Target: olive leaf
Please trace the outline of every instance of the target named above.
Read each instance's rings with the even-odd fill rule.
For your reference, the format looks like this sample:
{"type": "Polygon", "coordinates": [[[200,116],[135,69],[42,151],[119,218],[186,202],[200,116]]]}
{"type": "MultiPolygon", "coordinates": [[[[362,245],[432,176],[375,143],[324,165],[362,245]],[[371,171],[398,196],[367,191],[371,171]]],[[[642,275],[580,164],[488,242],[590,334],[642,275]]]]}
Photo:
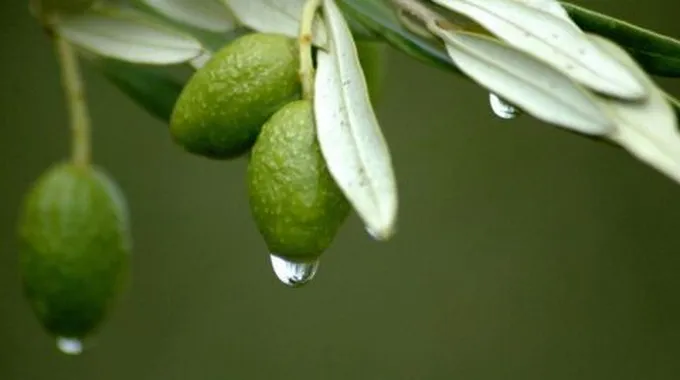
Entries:
{"type": "Polygon", "coordinates": [[[95,56],[85,56],[86,62],[99,71],[110,82],[139,106],[150,114],[165,123],[169,122],[175,103],[183,88],[184,82],[169,73],[165,67],[159,66],[149,66],[134,64],[122,61],[95,56]]]}
{"type": "Polygon", "coordinates": [[[441,69],[458,72],[458,68],[453,64],[442,43],[438,40],[427,39],[413,32],[404,26],[396,15],[394,10],[387,0],[376,0],[372,1],[358,0],[338,0],[338,4],[347,17],[362,25],[372,33],[380,36],[393,47],[409,56],[427,64],[441,69]]]}
{"type": "MultiPolygon", "coordinates": [[[[154,65],[140,65],[89,54],[81,54],[91,66],[97,70],[110,82],[139,106],[150,114],[163,122],[168,123],[175,103],[186,81],[181,80],[170,74],[166,67],[154,65]]],[[[194,69],[200,68],[212,56],[211,52],[206,50],[202,54],[188,62],[188,66],[194,69]]],[[[249,32],[241,27],[237,28],[221,36],[226,43],[249,32]]]]}
{"type": "Polygon", "coordinates": [[[673,108],[677,118],[680,120],[680,100],[679,100],[671,95],[666,93],[665,95],[667,100],[669,103],[673,108]]]}
{"type": "Polygon", "coordinates": [[[178,22],[197,28],[212,32],[221,33],[226,32],[234,28],[236,20],[223,3],[218,0],[139,0],[141,1],[161,14],[178,22]]]}
{"type": "Polygon", "coordinates": [[[663,91],[652,81],[641,67],[622,48],[602,37],[592,35],[588,37],[629,68],[649,90],[650,97],[644,101],[636,102],[622,102],[615,99],[600,97],[599,101],[604,109],[616,123],[617,127],[607,137],[612,140],[640,159],[646,162],[675,181],[680,182],[680,133],[677,128],[677,116],[663,91]]]}
{"type": "Polygon", "coordinates": [[[329,37],[329,51],[318,50],[317,55],[318,70],[316,74],[314,93],[314,107],[317,136],[321,150],[330,173],[372,235],[379,240],[389,239],[394,233],[398,205],[396,179],[393,170],[390,153],[371,104],[365,79],[351,32],[340,10],[333,0],[323,0],[323,9],[329,37]]]}
{"type": "MultiPolygon", "coordinates": [[[[201,43],[205,51],[215,52],[225,46],[230,40],[229,36],[238,30],[242,30],[245,28],[236,24],[235,16],[231,15],[232,25],[227,31],[221,32],[216,32],[194,26],[183,21],[170,17],[162,12],[158,9],[151,6],[144,0],[133,0],[127,5],[120,5],[121,8],[133,9],[141,14],[155,24],[161,25],[167,28],[192,37],[201,43]]],[[[230,14],[228,8],[226,11],[230,14]]],[[[219,5],[225,9],[223,5],[219,5]]]]}
{"type": "Polygon", "coordinates": [[[615,42],[628,51],[648,74],[659,76],[674,77],[680,77],[680,41],[615,18],[564,1],[563,5],[571,17],[584,31],[605,37],[615,42]]]}
{"type": "MultiPolygon", "coordinates": [[[[619,44],[635,57],[638,62],[649,74],[661,76],[680,76],[680,41],[628,23],[567,2],[559,2],[569,15],[571,20],[583,31],[598,34],[609,38],[619,44]]],[[[398,50],[429,65],[457,73],[461,73],[448,57],[443,45],[433,43],[410,31],[401,24],[389,0],[338,0],[339,5],[351,19],[357,21],[374,34],[383,38],[398,50]]],[[[549,12],[564,19],[564,14],[549,3],[558,3],[551,0],[521,0],[528,5],[549,12]]]]}
{"type": "Polygon", "coordinates": [[[458,32],[445,29],[433,22],[430,27],[445,42],[450,56],[462,71],[479,84],[538,119],[582,133],[590,135],[602,135],[611,131],[614,126],[601,110],[592,94],[560,71],[528,54],[490,37],[464,32],[458,32]]]}
{"type": "Polygon", "coordinates": [[[570,18],[568,13],[559,1],[555,0],[519,0],[525,5],[541,11],[551,14],[554,16],[564,20],[576,27],[578,27],[576,23],[570,18]]]}
{"type": "Polygon", "coordinates": [[[347,22],[350,29],[356,40],[369,41],[380,41],[382,40],[379,35],[377,35],[367,28],[361,23],[357,20],[346,13],[344,13],[346,22],[347,22]]]}
{"type": "Polygon", "coordinates": [[[201,55],[193,59],[189,62],[190,66],[194,68],[195,69],[199,69],[205,65],[212,57],[212,53],[207,51],[204,51],[201,55]]]}
{"type": "Polygon", "coordinates": [[[248,29],[243,27],[236,27],[228,32],[221,35],[219,39],[220,43],[213,44],[208,46],[204,44],[204,50],[202,54],[189,62],[190,66],[196,69],[201,68],[206,62],[212,58],[212,55],[222,48],[235,39],[250,33],[252,32],[248,29]]]}
{"type": "MultiPolygon", "coordinates": [[[[300,24],[300,20],[306,0],[221,0],[226,4],[241,23],[254,30],[261,32],[279,33],[294,38],[298,37],[300,24]]],[[[327,39],[326,30],[322,19],[316,17],[313,28],[313,43],[315,46],[325,48],[327,43],[327,39]]]]}
{"type": "Polygon", "coordinates": [[[581,83],[595,90],[609,95],[631,100],[643,98],[646,94],[643,87],[628,71],[626,67],[602,52],[586,38],[585,34],[562,19],[514,0],[432,0],[437,4],[463,14],[479,23],[498,37],[515,47],[528,53],[554,66],[581,83]]]}
{"type": "Polygon", "coordinates": [[[81,48],[105,57],[127,61],[132,63],[166,65],[183,63],[199,56],[203,51],[203,47],[199,41],[190,36],[152,21],[142,13],[131,9],[117,8],[96,8],[83,13],[62,15],[57,19],[54,26],[55,32],[61,35],[73,44],[81,48]]]}

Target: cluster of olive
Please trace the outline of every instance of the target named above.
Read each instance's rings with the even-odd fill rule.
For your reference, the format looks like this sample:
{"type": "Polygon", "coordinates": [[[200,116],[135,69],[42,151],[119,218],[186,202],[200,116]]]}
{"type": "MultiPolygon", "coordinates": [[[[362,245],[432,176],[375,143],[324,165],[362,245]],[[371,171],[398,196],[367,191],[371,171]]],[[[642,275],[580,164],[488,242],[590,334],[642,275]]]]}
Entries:
{"type": "MultiPolygon", "coordinates": [[[[212,159],[231,159],[248,156],[249,203],[258,228],[272,254],[293,262],[317,258],[327,249],[351,209],[349,204],[329,173],[317,142],[312,102],[302,97],[299,61],[299,45],[295,39],[276,34],[252,33],[234,40],[219,51],[190,78],[175,105],[170,124],[171,137],[187,152],[212,159]]],[[[98,328],[128,283],[131,247],[128,215],[124,197],[114,181],[101,169],[88,163],[72,161],[55,164],[38,179],[27,196],[21,212],[19,224],[21,274],[26,295],[41,324],[62,343],[78,344],[98,328]]],[[[380,78],[381,45],[373,43],[360,44],[358,48],[373,98],[380,78]]]]}
{"type": "MultiPolygon", "coordinates": [[[[189,80],[177,102],[171,120],[171,133],[175,141],[188,152],[213,159],[231,159],[249,154],[247,175],[249,202],[254,220],[271,253],[291,261],[308,261],[321,255],[329,246],[350,211],[350,205],[328,172],[316,138],[312,101],[302,97],[298,42],[294,39],[273,33],[252,33],[236,39],[216,54],[189,80]]],[[[360,51],[366,68],[369,61],[375,61],[376,46],[365,44],[360,51]]]]}

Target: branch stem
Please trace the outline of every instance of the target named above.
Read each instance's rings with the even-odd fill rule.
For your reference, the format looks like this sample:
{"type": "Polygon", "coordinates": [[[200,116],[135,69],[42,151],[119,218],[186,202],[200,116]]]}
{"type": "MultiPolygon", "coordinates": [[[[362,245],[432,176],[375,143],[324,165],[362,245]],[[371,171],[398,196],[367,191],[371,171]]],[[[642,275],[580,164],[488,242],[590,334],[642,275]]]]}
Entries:
{"type": "Polygon", "coordinates": [[[73,163],[79,166],[89,166],[91,157],[91,145],[90,118],[85,97],[85,92],[77,55],[70,43],[54,32],[53,37],[61,70],[61,79],[64,92],[69,111],[71,135],[71,159],[73,163]]]}
{"type": "Polygon", "coordinates": [[[314,78],[315,72],[312,53],[313,29],[315,16],[317,11],[321,5],[321,0],[307,0],[304,6],[302,13],[299,34],[299,42],[300,65],[299,74],[302,85],[303,98],[309,100],[313,99],[314,93],[314,78]]]}

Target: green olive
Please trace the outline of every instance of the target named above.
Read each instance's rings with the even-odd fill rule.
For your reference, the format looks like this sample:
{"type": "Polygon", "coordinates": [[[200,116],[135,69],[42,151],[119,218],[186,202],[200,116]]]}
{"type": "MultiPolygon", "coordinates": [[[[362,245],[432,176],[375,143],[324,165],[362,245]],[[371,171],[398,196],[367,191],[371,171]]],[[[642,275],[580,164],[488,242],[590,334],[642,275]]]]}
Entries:
{"type": "Polygon", "coordinates": [[[296,40],[279,34],[263,33],[253,33],[235,39],[219,51],[202,67],[196,71],[184,88],[175,105],[170,122],[170,129],[173,139],[186,150],[198,155],[216,159],[228,159],[242,156],[252,147],[264,123],[279,109],[289,102],[300,98],[301,86],[299,78],[299,54],[296,40]]]}
{"type": "Polygon", "coordinates": [[[318,257],[329,247],[348,214],[350,209],[349,203],[329,173],[317,142],[312,103],[306,99],[290,103],[275,113],[265,125],[252,150],[247,173],[250,206],[255,222],[271,253],[293,260],[306,260],[318,257]]]}
{"type": "Polygon", "coordinates": [[[19,227],[20,247],[20,270],[25,294],[40,323],[49,333],[62,338],[83,339],[94,332],[102,323],[127,284],[131,247],[125,201],[118,187],[104,172],[92,167],[84,167],[66,163],[60,163],[52,167],[38,179],[26,197],[22,210],[19,227]]]}

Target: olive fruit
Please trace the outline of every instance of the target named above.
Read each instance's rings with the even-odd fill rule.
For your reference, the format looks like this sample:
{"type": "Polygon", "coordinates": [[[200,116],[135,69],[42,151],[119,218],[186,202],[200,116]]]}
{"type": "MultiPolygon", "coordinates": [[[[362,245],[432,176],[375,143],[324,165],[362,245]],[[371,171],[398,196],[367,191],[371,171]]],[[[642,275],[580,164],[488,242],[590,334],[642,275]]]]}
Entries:
{"type": "Polygon", "coordinates": [[[294,260],[303,261],[318,257],[329,247],[348,214],[350,209],[349,203],[329,173],[317,142],[312,103],[308,100],[299,100],[290,103],[274,114],[266,123],[252,150],[247,171],[249,202],[253,218],[268,248],[272,254],[294,260]]]}
{"type": "Polygon", "coordinates": [[[170,129],[173,139],[186,150],[192,153],[214,159],[227,159],[239,157],[248,152],[254,143],[262,126],[273,113],[288,103],[301,97],[301,87],[299,76],[299,54],[296,40],[283,35],[268,33],[252,33],[237,38],[220,50],[202,67],[193,74],[181,93],[174,107],[170,122],[170,129]]]}
{"type": "Polygon", "coordinates": [[[34,184],[25,199],[19,220],[20,268],[24,293],[42,326],[51,334],[59,338],[80,340],[93,333],[101,325],[116,300],[122,293],[129,277],[129,263],[131,247],[125,201],[118,187],[106,174],[97,168],[67,163],[58,163],[49,168],[34,184]]]}

